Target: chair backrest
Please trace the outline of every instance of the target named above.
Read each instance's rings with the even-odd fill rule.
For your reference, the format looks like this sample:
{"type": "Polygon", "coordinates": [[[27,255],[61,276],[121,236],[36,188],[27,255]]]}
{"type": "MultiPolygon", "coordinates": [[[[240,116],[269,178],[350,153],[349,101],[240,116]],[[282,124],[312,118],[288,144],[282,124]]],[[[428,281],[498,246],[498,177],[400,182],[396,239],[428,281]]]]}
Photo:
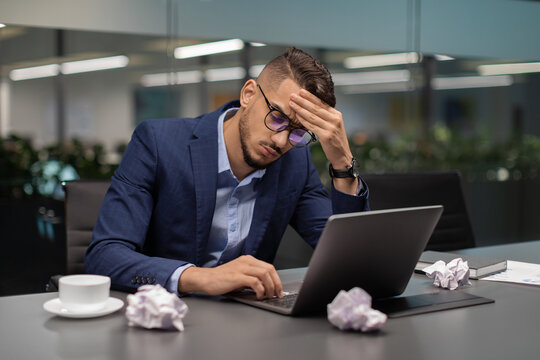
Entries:
{"type": "Polygon", "coordinates": [[[92,232],[98,217],[98,213],[111,181],[71,181],[63,183],[65,193],[66,233],[67,263],[66,269],[68,274],[85,273],[84,260],[85,252],[92,239],[92,232]]]}
{"type": "Polygon", "coordinates": [[[372,210],[417,206],[436,205],[440,204],[444,206],[444,211],[425,249],[445,251],[472,247],[476,246],[462,190],[460,173],[456,171],[451,172],[390,173],[386,174],[363,174],[362,177],[368,185],[370,190],[370,205],[372,210]]]}

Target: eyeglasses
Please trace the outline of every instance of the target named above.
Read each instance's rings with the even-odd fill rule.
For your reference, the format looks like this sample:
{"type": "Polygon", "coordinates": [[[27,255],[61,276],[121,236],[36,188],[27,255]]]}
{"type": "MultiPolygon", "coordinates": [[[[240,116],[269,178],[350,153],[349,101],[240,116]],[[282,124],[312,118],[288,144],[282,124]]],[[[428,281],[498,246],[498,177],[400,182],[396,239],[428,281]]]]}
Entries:
{"type": "Polygon", "coordinates": [[[318,140],[317,139],[316,135],[305,129],[291,125],[291,120],[279,110],[272,106],[263,91],[260,85],[257,84],[264,98],[269,109],[269,111],[263,120],[268,129],[275,132],[279,132],[289,130],[289,136],[288,138],[291,145],[298,147],[302,147],[318,140]]]}

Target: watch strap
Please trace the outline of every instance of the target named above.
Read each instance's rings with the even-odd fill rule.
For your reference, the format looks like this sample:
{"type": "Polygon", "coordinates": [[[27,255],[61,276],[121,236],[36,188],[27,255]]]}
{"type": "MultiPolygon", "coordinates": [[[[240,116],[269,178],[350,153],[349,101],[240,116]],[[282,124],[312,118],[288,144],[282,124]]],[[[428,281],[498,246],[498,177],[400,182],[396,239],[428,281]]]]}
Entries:
{"type": "Polygon", "coordinates": [[[332,178],[357,178],[358,176],[357,172],[355,170],[355,166],[357,166],[357,160],[353,157],[351,164],[347,169],[334,169],[330,163],[329,166],[329,173],[332,178]]]}

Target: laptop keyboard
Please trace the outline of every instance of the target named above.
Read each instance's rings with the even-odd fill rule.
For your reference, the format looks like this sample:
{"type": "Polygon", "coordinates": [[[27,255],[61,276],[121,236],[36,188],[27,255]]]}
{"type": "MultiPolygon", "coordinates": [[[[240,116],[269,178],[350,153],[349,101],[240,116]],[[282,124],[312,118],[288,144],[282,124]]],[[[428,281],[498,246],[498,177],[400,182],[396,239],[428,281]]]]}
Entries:
{"type": "Polygon", "coordinates": [[[262,302],[276,306],[286,308],[292,308],[296,300],[298,294],[296,293],[292,293],[294,294],[289,294],[284,296],[280,298],[274,298],[261,300],[261,303],[262,302]]]}

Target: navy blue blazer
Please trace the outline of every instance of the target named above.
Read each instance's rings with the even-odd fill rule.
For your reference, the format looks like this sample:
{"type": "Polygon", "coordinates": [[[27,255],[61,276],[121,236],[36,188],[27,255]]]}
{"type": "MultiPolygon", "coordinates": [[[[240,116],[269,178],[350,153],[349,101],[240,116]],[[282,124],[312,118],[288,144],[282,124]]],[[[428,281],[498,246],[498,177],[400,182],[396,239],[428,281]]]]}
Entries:
{"type": "MultiPolygon", "coordinates": [[[[196,118],[151,120],[143,122],[136,128],[103,202],[93,234],[93,239],[85,254],[86,272],[110,276],[115,289],[131,291],[146,282],[164,285],[174,270],[188,262],[200,267],[211,227],[215,204],[218,164],[217,122],[221,113],[232,107],[239,107],[238,101],[225,104],[216,111],[196,118]]],[[[260,183],[260,195],[257,199],[251,226],[241,252],[272,263],[286,227],[290,223],[311,246],[315,246],[329,216],[333,214],[368,210],[368,193],[366,184],[362,196],[351,196],[332,189],[332,201],[321,183],[310,157],[309,148],[292,149],[268,167],[260,183]]]]}

